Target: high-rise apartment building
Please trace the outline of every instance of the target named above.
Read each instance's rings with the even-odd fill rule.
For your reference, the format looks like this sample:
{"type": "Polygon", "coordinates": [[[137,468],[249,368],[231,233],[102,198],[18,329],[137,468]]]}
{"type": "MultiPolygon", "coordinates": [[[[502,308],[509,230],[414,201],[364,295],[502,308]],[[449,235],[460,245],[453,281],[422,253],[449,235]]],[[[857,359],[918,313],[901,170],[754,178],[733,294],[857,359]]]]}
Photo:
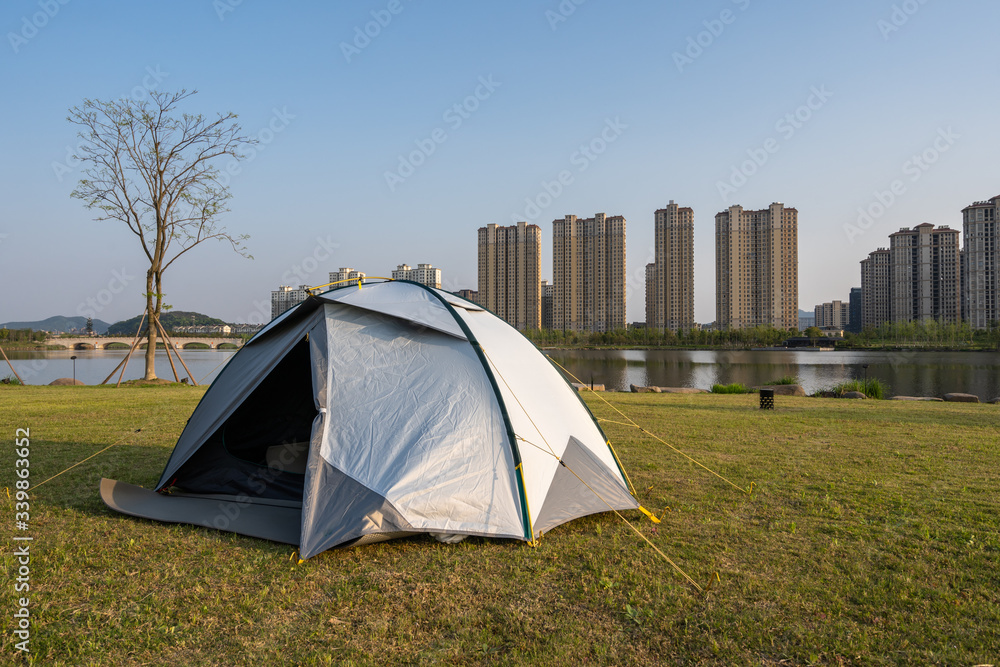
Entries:
{"type": "Polygon", "coordinates": [[[934,320],[940,323],[958,323],[961,315],[959,240],[960,234],[958,230],[943,226],[936,228],[931,223],[923,223],[912,229],[904,228],[890,235],[890,319],[894,322],[925,321],[934,320]]]}
{"type": "Polygon", "coordinates": [[[477,290],[465,289],[461,289],[456,293],[461,297],[478,304],[479,302],[479,293],[477,290]]]}
{"type": "Polygon", "coordinates": [[[737,205],[716,214],[716,309],[717,325],[724,329],[770,325],[779,329],[798,329],[797,210],[774,202],[769,208],[756,211],[747,211],[737,205]]]}
{"type": "Polygon", "coordinates": [[[963,209],[964,263],[963,271],[964,295],[963,303],[965,318],[973,329],[985,329],[993,322],[1000,321],[1000,195],[989,200],[977,202],[963,209]]]}
{"type": "Polygon", "coordinates": [[[863,307],[862,288],[858,287],[851,287],[849,297],[849,320],[845,329],[853,333],[860,333],[862,330],[862,317],[863,307]]]}
{"type": "Polygon", "coordinates": [[[478,281],[479,303],[519,330],[540,328],[541,293],[540,268],[541,242],[540,229],[538,225],[519,222],[515,225],[502,227],[492,223],[478,229],[478,281]]]}
{"type": "Polygon", "coordinates": [[[654,213],[655,244],[651,275],[647,266],[647,303],[651,302],[651,308],[647,307],[646,327],[660,330],[690,330],[694,323],[694,286],[693,257],[694,233],[693,210],[687,207],[680,207],[671,200],[668,206],[654,213]],[[652,296],[649,292],[650,277],[652,284],[652,296]]]}
{"type": "Polygon", "coordinates": [[[835,299],[834,301],[816,305],[814,311],[814,326],[822,328],[827,327],[841,329],[848,329],[850,321],[850,304],[835,299]]]}
{"type": "Polygon", "coordinates": [[[301,285],[296,289],[290,286],[281,285],[278,290],[271,292],[271,317],[272,319],[283,313],[304,300],[308,297],[308,285],[301,285]]]}
{"type": "Polygon", "coordinates": [[[645,272],[645,327],[651,328],[656,318],[657,291],[656,276],[657,275],[655,262],[646,263],[645,272]]]}
{"type": "Polygon", "coordinates": [[[572,215],[553,221],[553,281],[554,285],[553,314],[553,328],[571,331],[604,332],[626,328],[625,233],[626,222],[623,216],[608,216],[599,212],[592,218],[580,219],[572,215]]]}
{"type": "Polygon", "coordinates": [[[541,329],[553,329],[553,305],[555,290],[555,286],[547,280],[541,280],[541,329]]]}
{"type": "Polygon", "coordinates": [[[877,327],[891,320],[890,277],[890,270],[891,264],[890,251],[886,248],[880,248],[868,254],[868,258],[861,261],[862,302],[862,328],[877,327]]]}
{"type": "Polygon", "coordinates": [[[433,267],[431,264],[418,264],[416,269],[412,268],[408,265],[404,264],[400,264],[391,274],[392,280],[406,280],[421,283],[428,286],[441,289],[441,269],[433,267]]]}

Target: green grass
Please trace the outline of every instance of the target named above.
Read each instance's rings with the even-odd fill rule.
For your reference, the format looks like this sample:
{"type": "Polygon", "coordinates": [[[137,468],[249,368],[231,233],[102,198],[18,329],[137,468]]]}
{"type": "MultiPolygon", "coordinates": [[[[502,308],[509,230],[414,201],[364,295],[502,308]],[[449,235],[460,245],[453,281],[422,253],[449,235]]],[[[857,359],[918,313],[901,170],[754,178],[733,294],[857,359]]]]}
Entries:
{"type": "Polygon", "coordinates": [[[788,385],[795,385],[800,383],[797,377],[791,376],[783,376],[765,384],[765,386],[788,385]]]}
{"type": "Polygon", "coordinates": [[[713,384],[711,391],[714,394],[742,394],[753,393],[755,390],[740,383],[724,384],[713,384]]]}
{"type": "Polygon", "coordinates": [[[877,399],[885,399],[889,393],[889,386],[877,378],[870,378],[860,380],[856,379],[845,382],[835,386],[832,391],[839,395],[853,391],[865,394],[868,398],[877,399]]]}
{"type": "MultiPolygon", "coordinates": [[[[614,514],[596,514],[553,529],[535,549],[515,541],[472,538],[452,547],[424,537],[324,553],[298,565],[289,546],[183,525],[165,525],[107,511],[96,493],[101,476],[153,486],[185,421],[205,390],[180,386],[129,388],[0,386],[0,423],[4,424],[3,485],[12,485],[14,429],[31,428],[31,569],[32,657],[36,665],[432,665],[970,665],[995,663],[1000,651],[1000,502],[995,488],[1000,459],[998,406],[782,397],[775,410],[759,410],[752,396],[612,393],[602,397],[645,428],[753,494],[744,494],[623,421],[595,394],[584,394],[613,443],[644,504],[664,520],[656,526],[635,511],[623,516],[704,587],[718,576],[708,595],[699,594],[614,514]],[[38,487],[39,483],[115,442],[120,444],[38,487]]],[[[1,596],[7,620],[15,609],[10,575],[1,596]]],[[[4,662],[16,665],[8,620],[5,626],[4,662]]],[[[6,573],[17,570],[10,546],[1,556],[6,573]]],[[[5,500],[8,526],[13,520],[13,502],[5,500]]]]}

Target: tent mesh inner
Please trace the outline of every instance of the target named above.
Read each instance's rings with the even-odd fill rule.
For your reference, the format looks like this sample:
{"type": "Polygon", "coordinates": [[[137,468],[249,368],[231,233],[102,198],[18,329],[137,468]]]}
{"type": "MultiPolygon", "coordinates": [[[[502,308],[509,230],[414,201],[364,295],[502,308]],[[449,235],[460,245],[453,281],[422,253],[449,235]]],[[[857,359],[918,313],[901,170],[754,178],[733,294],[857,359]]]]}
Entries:
{"type": "Polygon", "coordinates": [[[300,463],[307,458],[313,420],[317,414],[313,394],[309,346],[304,339],[293,347],[285,357],[222,425],[179,470],[173,485],[187,493],[206,493],[245,494],[251,498],[270,498],[301,501],[304,479],[300,463]]]}

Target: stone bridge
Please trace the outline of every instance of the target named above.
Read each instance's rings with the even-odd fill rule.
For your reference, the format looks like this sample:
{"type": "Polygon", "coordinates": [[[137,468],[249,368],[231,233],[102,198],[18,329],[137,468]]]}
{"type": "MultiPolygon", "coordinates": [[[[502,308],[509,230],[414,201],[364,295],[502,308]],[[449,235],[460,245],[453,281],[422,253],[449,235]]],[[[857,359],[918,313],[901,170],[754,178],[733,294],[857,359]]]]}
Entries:
{"type": "MultiPolygon", "coordinates": [[[[114,344],[123,345],[127,348],[131,346],[135,337],[131,336],[116,337],[112,336],[83,336],[79,337],[54,337],[46,340],[46,345],[60,345],[71,350],[108,349],[108,345],[114,344]]],[[[205,337],[189,336],[185,337],[171,336],[173,344],[173,349],[185,349],[198,344],[205,345],[212,349],[218,349],[223,345],[241,347],[243,343],[243,339],[237,338],[205,337]]],[[[168,345],[162,338],[158,336],[158,345],[168,345]]],[[[143,342],[139,344],[139,349],[145,349],[147,345],[143,342]]]]}

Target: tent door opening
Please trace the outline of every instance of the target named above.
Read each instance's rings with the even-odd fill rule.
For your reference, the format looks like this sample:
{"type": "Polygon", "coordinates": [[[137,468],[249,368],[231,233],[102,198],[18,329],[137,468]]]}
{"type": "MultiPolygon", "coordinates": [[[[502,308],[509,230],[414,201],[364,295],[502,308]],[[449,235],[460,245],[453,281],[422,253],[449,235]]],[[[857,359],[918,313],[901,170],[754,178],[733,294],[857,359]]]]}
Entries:
{"type": "Polygon", "coordinates": [[[179,470],[174,485],[178,490],[191,494],[244,494],[249,497],[302,502],[305,467],[309,450],[313,421],[317,413],[313,394],[309,343],[304,339],[294,345],[285,356],[242,403],[179,470]]]}

